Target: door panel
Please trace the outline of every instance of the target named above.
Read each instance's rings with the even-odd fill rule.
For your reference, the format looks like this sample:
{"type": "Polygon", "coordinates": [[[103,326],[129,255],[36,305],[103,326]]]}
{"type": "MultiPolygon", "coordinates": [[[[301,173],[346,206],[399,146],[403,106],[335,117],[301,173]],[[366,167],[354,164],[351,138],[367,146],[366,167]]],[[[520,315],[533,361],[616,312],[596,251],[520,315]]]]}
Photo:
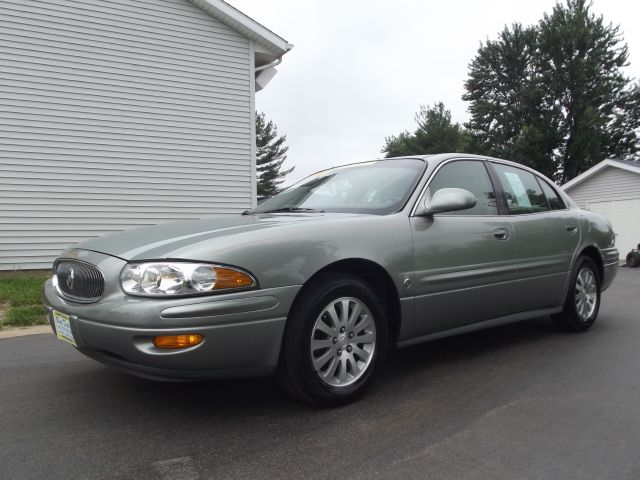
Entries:
{"type": "Polygon", "coordinates": [[[411,336],[420,336],[462,326],[515,312],[517,303],[513,300],[518,293],[518,287],[512,282],[518,278],[515,263],[515,250],[512,238],[500,238],[503,231],[512,232],[512,224],[502,216],[451,216],[437,215],[432,218],[424,217],[415,217],[410,220],[414,239],[415,273],[415,325],[411,336]]]}
{"type": "Polygon", "coordinates": [[[411,225],[414,244],[415,274],[414,279],[415,305],[415,320],[410,334],[415,337],[450,329],[508,314],[514,311],[513,297],[516,291],[512,281],[518,279],[512,225],[508,218],[499,215],[497,199],[494,188],[484,162],[476,160],[456,160],[440,166],[424,195],[429,198],[441,188],[462,188],[472,193],[477,199],[476,205],[470,209],[421,217],[411,217],[411,225]]]}
{"type": "Polygon", "coordinates": [[[541,178],[528,171],[511,165],[491,163],[503,188],[513,227],[516,254],[522,291],[527,293],[517,296],[518,311],[522,311],[559,306],[563,303],[564,288],[571,266],[572,259],[580,239],[579,223],[574,212],[566,210],[552,188],[541,178]]]}
{"type": "Polygon", "coordinates": [[[514,232],[519,271],[524,283],[522,287],[529,291],[529,295],[520,297],[521,304],[518,308],[522,311],[533,309],[559,306],[563,303],[564,287],[571,268],[571,262],[580,239],[580,233],[577,220],[573,212],[558,210],[539,214],[516,216],[511,217],[514,232]]]}

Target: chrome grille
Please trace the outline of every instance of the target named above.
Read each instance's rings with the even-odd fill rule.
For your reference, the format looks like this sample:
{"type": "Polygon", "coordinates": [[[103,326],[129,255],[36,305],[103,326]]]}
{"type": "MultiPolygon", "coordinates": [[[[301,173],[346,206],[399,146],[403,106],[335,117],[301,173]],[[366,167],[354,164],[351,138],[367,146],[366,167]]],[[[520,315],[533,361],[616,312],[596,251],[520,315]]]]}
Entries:
{"type": "Polygon", "coordinates": [[[68,260],[64,259],[56,262],[54,268],[57,279],[57,287],[60,294],[64,297],[74,301],[83,302],[94,302],[100,299],[104,292],[104,277],[101,271],[95,266],[88,263],[75,260],[68,260]]]}

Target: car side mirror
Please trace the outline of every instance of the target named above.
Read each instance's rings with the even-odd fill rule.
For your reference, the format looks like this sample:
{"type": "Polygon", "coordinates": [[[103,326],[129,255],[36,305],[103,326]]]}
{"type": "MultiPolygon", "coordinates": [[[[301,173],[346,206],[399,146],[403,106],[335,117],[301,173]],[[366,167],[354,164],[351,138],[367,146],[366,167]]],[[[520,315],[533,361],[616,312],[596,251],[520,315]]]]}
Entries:
{"type": "Polygon", "coordinates": [[[468,209],[474,207],[478,201],[475,195],[467,190],[458,188],[442,188],[435,193],[431,198],[426,197],[421,209],[415,213],[419,216],[429,216],[436,213],[456,211],[468,209]]]}

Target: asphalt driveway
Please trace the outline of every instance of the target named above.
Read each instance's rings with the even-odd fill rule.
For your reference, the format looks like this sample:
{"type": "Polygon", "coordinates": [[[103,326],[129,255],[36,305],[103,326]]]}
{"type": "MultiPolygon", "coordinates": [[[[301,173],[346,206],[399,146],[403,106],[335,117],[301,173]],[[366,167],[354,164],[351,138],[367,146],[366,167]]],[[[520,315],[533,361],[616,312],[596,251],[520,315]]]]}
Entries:
{"type": "Polygon", "coordinates": [[[333,410],[315,410],[291,400],[266,379],[188,384],[155,383],[121,374],[85,358],[51,334],[0,340],[0,477],[4,479],[65,478],[128,479],[315,478],[550,479],[639,479],[640,471],[640,269],[622,268],[613,286],[604,295],[599,321],[588,334],[559,334],[545,318],[416,346],[393,353],[374,387],[360,403],[333,410]]]}

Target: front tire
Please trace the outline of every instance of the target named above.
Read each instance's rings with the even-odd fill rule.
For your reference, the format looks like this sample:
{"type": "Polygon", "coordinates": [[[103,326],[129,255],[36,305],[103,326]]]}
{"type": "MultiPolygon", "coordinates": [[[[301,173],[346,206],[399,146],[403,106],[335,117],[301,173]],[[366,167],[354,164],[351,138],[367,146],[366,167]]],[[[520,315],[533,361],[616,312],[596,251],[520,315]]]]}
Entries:
{"type": "Polygon", "coordinates": [[[299,302],[293,308],[288,319],[277,375],[280,385],[296,398],[317,406],[335,406],[351,402],[360,396],[370,384],[374,375],[384,360],[388,342],[388,324],[384,305],[370,285],[359,278],[349,274],[333,274],[320,276],[306,287],[299,302]]]}
{"type": "Polygon", "coordinates": [[[580,256],[572,273],[570,286],[562,313],[551,316],[555,324],[561,330],[573,332],[583,332],[589,329],[596,320],[599,311],[601,292],[601,279],[596,265],[590,257],[580,256]]]}

